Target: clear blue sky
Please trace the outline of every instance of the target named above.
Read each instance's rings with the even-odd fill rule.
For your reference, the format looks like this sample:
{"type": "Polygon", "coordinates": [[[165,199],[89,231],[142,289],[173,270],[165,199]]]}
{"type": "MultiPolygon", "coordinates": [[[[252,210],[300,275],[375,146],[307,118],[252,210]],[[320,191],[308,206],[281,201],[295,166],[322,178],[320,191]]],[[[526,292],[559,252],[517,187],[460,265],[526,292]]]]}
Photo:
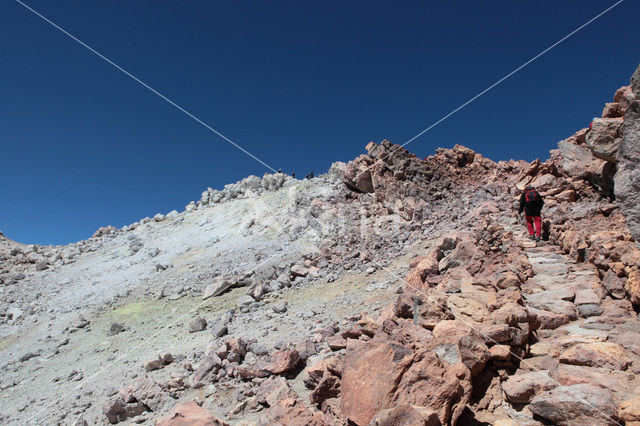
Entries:
{"type": "MultiPolygon", "coordinates": [[[[452,1],[442,2],[336,1],[314,2],[286,1],[66,1],[24,0],[28,4],[276,168],[302,176],[308,171],[325,172],[334,160],[348,161],[364,151],[365,143],[386,138],[400,144],[610,5],[614,1],[452,1]]],[[[252,174],[260,176],[267,170],[13,1],[0,2],[0,231],[23,243],[60,244],[87,238],[101,225],[122,226],[156,213],[182,209],[208,186],[218,188],[252,174]]],[[[618,87],[627,83],[640,58],[638,53],[640,2],[627,1],[407,147],[422,157],[438,148],[462,143],[495,160],[545,158],[558,141],[588,124],[618,87]]]]}

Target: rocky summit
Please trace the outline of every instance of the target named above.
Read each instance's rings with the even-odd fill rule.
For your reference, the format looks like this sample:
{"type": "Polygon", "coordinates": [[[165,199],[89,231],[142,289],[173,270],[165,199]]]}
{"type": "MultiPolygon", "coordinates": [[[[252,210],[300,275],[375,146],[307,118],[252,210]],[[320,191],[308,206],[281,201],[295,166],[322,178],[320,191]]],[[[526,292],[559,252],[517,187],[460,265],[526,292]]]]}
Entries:
{"type": "Polygon", "coordinates": [[[618,89],[593,124],[560,141],[545,161],[493,161],[461,145],[439,150],[424,160],[387,140],[366,145],[366,153],[347,163],[334,163],[327,174],[301,181],[280,173],[249,177],[221,190],[207,189],[181,212],[159,213],[122,228],[101,227],[90,239],[65,246],[22,245],[0,235],[0,424],[23,424],[288,425],[515,425],[640,425],[640,190],[640,67],[627,86],[618,89]],[[517,217],[519,197],[526,186],[534,186],[544,199],[542,241],[532,241],[517,217]]]}

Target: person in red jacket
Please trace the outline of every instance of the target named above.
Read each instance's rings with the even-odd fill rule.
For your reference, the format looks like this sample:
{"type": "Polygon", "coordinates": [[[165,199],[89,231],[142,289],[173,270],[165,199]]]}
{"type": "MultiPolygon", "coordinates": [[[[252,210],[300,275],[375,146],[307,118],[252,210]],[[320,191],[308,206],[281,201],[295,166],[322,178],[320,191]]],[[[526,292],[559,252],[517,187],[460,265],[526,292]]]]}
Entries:
{"type": "Polygon", "coordinates": [[[539,193],[531,186],[527,186],[520,198],[519,213],[520,216],[524,210],[527,227],[531,240],[540,241],[542,224],[541,216],[541,212],[544,202],[539,193]]]}

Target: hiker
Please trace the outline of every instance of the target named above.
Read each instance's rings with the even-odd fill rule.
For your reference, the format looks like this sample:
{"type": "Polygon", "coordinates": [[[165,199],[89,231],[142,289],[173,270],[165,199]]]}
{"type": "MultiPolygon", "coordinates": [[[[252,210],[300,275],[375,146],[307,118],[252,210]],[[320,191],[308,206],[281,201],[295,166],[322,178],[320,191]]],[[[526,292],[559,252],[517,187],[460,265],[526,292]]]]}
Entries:
{"type": "Polygon", "coordinates": [[[587,133],[591,131],[595,120],[599,118],[600,117],[593,117],[593,118],[587,131],[587,133]]]}
{"type": "Polygon", "coordinates": [[[520,198],[520,201],[518,215],[520,216],[524,209],[527,228],[531,239],[537,242],[540,241],[542,224],[541,216],[541,212],[544,202],[542,198],[533,186],[527,186],[520,198]]]}
{"type": "Polygon", "coordinates": [[[313,170],[309,172],[305,177],[305,179],[312,179],[314,177],[314,173],[313,170]]]}
{"type": "Polygon", "coordinates": [[[291,174],[292,178],[296,179],[295,178],[295,172],[292,172],[291,174]]]}

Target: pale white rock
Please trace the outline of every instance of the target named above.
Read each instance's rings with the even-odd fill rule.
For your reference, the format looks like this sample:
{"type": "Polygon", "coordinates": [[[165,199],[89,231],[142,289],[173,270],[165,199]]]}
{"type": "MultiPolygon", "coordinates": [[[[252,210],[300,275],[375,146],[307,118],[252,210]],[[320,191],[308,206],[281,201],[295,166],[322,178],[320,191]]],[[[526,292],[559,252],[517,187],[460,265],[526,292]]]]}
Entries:
{"type": "Polygon", "coordinates": [[[250,191],[254,192],[258,190],[260,188],[261,184],[261,179],[254,175],[252,175],[240,181],[240,185],[239,187],[240,191],[245,192],[250,191]]]}
{"type": "Polygon", "coordinates": [[[333,163],[332,164],[329,170],[328,175],[330,181],[335,182],[341,181],[342,179],[343,174],[347,168],[347,164],[343,162],[338,161],[333,163]]]}
{"type": "Polygon", "coordinates": [[[237,300],[237,306],[241,307],[243,306],[247,306],[255,302],[255,300],[252,296],[248,295],[246,295],[239,297],[237,300]]]}

